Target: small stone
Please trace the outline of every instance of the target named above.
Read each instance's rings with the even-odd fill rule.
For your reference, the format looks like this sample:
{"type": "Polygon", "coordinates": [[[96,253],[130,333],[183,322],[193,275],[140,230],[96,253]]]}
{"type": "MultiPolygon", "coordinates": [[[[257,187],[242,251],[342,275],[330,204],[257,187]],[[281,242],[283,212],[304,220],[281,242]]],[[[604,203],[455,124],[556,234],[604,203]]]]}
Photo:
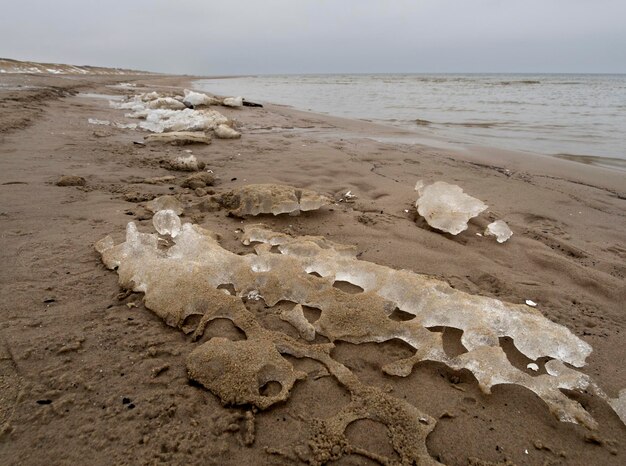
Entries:
{"type": "Polygon", "coordinates": [[[213,185],[215,181],[215,177],[211,173],[205,172],[200,172],[191,175],[186,178],[181,185],[182,187],[187,188],[195,189],[200,188],[204,188],[213,185]]]}
{"type": "Polygon", "coordinates": [[[65,175],[60,177],[56,184],[58,186],[66,187],[67,186],[85,186],[86,182],[85,178],[79,176],[71,175],[65,175]]]}
{"type": "Polygon", "coordinates": [[[125,194],[124,195],[124,200],[128,202],[133,202],[135,203],[148,201],[154,198],[155,197],[154,195],[149,193],[130,192],[125,194]]]}

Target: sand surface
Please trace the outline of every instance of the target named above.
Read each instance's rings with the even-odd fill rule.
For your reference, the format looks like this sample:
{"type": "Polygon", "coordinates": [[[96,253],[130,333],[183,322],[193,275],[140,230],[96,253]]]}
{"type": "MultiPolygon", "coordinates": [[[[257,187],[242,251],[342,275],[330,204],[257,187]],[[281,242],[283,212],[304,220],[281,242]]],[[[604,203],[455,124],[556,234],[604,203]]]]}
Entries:
{"type": "MultiPolygon", "coordinates": [[[[464,291],[518,303],[533,299],[542,313],[591,344],[594,350],[584,369],[611,397],[626,386],[626,310],[626,177],[621,173],[558,159],[526,156],[489,149],[462,150],[417,143],[415,134],[369,123],[313,114],[281,106],[219,110],[237,121],[243,136],[238,140],[215,140],[209,146],[138,146],[145,132],[88,124],[88,118],[123,121],[123,111],[110,108],[106,99],[80,93],[126,95],[137,91],[106,86],[118,82],[136,82],[141,90],[176,91],[178,86],[189,86],[189,78],[160,76],[52,76],[4,75],[0,77],[0,215],[1,252],[0,357],[0,464],[299,464],[288,447],[303,440],[303,419],[333,415],[347,402],[347,393],[330,377],[314,377],[319,368],[311,360],[289,360],[310,377],[295,385],[288,402],[257,413],[247,407],[223,407],[216,396],[188,379],[184,359],[196,344],[143,307],[141,294],[120,292],[117,275],[103,266],[93,244],[110,233],[119,242],[129,220],[150,231],[152,214],[145,209],[146,198],[173,193],[188,200],[199,196],[179,184],[186,174],[163,169],[158,161],[190,150],[218,176],[215,193],[250,183],[285,183],[334,196],[350,191],[356,198],[298,216],[265,216],[260,220],[275,230],[298,235],[316,235],[357,247],[361,259],[437,277],[464,291]],[[417,180],[452,182],[489,205],[489,210],[470,222],[469,230],[455,237],[435,231],[417,216],[413,188],[417,180]],[[515,234],[505,245],[477,234],[498,217],[509,224],[515,234]],[[54,185],[61,175],[77,175],[87,179],[84,187],[61,187],[54,185]],[[142,183],[145,178],[174,175],[173,182],[157,185],[142,183]],[[254,443],[246,445],[250,417],[254,419],[254,443]]],[[[356,345],[338,341],[332,355],[362,380],[412,404],[439,421],[426,443],[432,457],[445,464],[601,465],[626,464],[626,428],[606,404],[592,395],[575,395],[600,424],[597,432],[554,419],[538,396],[518,386],[502,385],[483,395],[470,372],[455,372],[441,364],[420,363],[406,379],[384,375],[380,366],[410,352],[405,343],[394,341],[356,345]]],[[[259,219],[239,220],[218,212],[194,211],[185,218],[217,232],[226,248],[245,253],[237,229],[259,219]]],[[[384,425],[358,420],[347,429],[351,442],[384,456],[394,457],[384,425]]],[[[210,327],[210,335],[238,337],[232,325],[219,320],[210,327]]],[[[281,322],[258,302],[250,306],[270,328],[281,322]]],[[[344,456],[333,464],[376,464],[360,455],[344,456]]],[[[510,341],[501,342],[516,365],[526,361],[510,341]]],[[[459,334],[448,332],[449,346],[459,345],[459,334]]]]}

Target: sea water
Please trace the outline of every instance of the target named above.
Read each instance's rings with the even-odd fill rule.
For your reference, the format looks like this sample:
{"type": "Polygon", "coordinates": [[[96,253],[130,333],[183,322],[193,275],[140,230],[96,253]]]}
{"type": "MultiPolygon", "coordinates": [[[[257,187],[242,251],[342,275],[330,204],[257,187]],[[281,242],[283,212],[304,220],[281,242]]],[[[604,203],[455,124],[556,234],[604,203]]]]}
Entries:
{"type": "Polygon", "coordinates": [[[626,169],[626,75],[522,74],[384,74],[362,75],[345,74],[341,75],[270,75],[204,80],[196,82],[196,86],[219,95],[243,95],[247,100],[284,104],[306,110],[339,116],[370,120],[428,133],[454,143],[473,144],[552,155],[618,168],[626,169]]]}

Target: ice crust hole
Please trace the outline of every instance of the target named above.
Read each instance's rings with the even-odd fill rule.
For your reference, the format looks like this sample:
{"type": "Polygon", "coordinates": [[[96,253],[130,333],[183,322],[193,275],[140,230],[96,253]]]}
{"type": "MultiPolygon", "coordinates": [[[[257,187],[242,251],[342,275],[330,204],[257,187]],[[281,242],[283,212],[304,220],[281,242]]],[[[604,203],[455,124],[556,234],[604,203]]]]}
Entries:
{"type": "Polygon", "coordinates": [[[203,343],[215,337],[221,337],[229,339],[233,341],[247,340],[246,334],[233,323],[230,319],[224,318],[217,318],[210,321],[206,326],[203,334],[198,343],[203,343]]]}
{"type": "Polygon", "coordinates": [[[442,333],[442,342],[444,351],[448,357],[453,358],[468,352],[461,340],[463,333],[463,331],[457,328],[441,326],[437,326],[433,327],[427,327],[428,331],[442,333]]]}
{"type": "Polygon", "coordinates": [[[514,367],[531,375],[538,375],[546,373],[544,365],[546,361],[552,359],[548,357],[543,357],[535,361],[529,358],[518,350],[520,349],[515,346],[514,341],[511,337],[500,337],[499,342],[509,361],[514,367]],[[533,371],[526,366],[530,363],[536,363],[539,368],[539,371],[533,371]]]}
{"type": "Polygon", "coordinates": [[[268,381],[259,387],[259,393],[261,396],[272,397],[279,395],[282,390],[282,385],[277,381],[268,381]]]}
{"type": "Polygon", "coordinates": [[[323,278],[322,277],[319,273],[312,271],[313,272],[308,272],[308,274],[319,278],[323,278]]]}
{"type": "Polygon", "coordinates": [[[227,292],[234,297],[236,295],[236,291],[233,285],[234,284],[229,283],[227,284],[221,284],[217,286],[217,289],[229,291],[227,292]]]}
{"type": "Polygon", "coordinates": [[[382,423],[368,419],[358,419],[349,424],[345,430],[345,434],[350,444],[372,453],[394,460],[399,461],[399,456],[395,451],[390,441],[390,433],[386,425],[382,423]]]}
{"type": "Polygon", "coordinates": [[[302,307],[305,318],[312,324],[316,322],[321,316],[321,310],[317,308],[304,305],[302,307]]]}
{"type": "Polygon", "coordinates": [[[188,334],[196,330],[202,318],[202,314],[193,314],[188,316],[187,316],[181,326],[182,329],[185,334],[188,334]]]}
{"type": "Polygon", "coordinates": [[[392,320],[400,322],[409,321],[414,319],[417,317],[414,315],[403,311],[396,307],[394,310],[388,317],[392,320]]]}
{"type": "Polygon", "coordinates": [[[360,287],[351,283],[346,281],[337,280],[333,283],[333,287],[334,287],[346,293],[353,294],[358,294],[363,292],[364,290],[360,287]]]}

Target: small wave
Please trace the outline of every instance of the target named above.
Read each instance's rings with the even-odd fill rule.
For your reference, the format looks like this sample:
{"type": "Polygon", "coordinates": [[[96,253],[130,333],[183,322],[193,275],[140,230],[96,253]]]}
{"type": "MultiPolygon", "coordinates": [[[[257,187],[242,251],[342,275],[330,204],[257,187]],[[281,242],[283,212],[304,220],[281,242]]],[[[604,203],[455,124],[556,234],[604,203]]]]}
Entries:
{"type": "Polygon", "coordinates": [[[557,154],[554,154],[555,157],[585,164],[598,166],[622,170],[626,170],[626,160],[617,158],[600,156],[561,153],[557,154]]]}
{"type": "Polygon", "coordinates": [[[464,122],[462,123],[442,123],[443,125],[448,126],[459,126],[471,128],[490,128],[498,126],[501,126],[505,123],[501,122],[464,122]]]}
{"type": "Polygon", "coordinates": [[[432,124],[432,122],[427,120],[421,119],[416,119],[414,120],[417,125],[424,126],[428,126],[432,124]]]}
{"type": "Polygon", "coordinates": [[[531,85],[537,84],[541,84],[541,81],[535,80],[518,80],[514,81],[501,81],[493,84],[497,85],[501,85],[505,86],[505,85],[526,84],[533,84],[531,85]]]}
{"type": "Polygon", "coordinates": [[[423,126],[438,125],[452,127],[482,128],[490,128],[498,126],[504,126],[510,123],[504,122],[435,122],[423,119],[416,119],[411,121],[418,125],[423,126]]]}

